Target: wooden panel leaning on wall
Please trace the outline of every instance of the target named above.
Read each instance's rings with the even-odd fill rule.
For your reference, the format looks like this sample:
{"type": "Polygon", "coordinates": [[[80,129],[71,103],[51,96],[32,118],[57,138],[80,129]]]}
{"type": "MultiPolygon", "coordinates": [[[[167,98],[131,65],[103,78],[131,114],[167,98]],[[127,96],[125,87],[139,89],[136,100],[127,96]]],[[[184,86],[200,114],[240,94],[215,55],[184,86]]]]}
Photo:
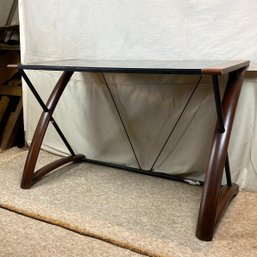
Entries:
{"type": "Polygon", "coordinates": [[[19,40],[13,40],[11,36],[17,34],[19,30],[19,25],[12,25],[10,26],[0,27],[0,152],[5,150],[15,145],[21,146],[24,145],[23,125],[22,108],[22,93],[21,80],[20,76],[18,72],[7,68],[8,63],[17,63],[20,61],[19,40]]]}

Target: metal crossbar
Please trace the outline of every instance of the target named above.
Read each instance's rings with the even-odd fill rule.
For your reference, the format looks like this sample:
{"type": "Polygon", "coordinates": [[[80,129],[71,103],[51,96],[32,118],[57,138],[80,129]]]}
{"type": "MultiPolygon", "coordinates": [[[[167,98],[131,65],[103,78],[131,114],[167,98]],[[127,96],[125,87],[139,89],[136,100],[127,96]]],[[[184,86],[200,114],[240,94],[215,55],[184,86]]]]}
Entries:
{"type": "MultiPolygon", "coordinates": [[[[23,78],[27,84],[33,94],[42,108],[44,112],[49,112],[48,108],[47,107],[40,96],[39,95],[37,91],[30,80],[26,74],[23,70],[19,70],[23,78]]],[[[75,153],[61,130],[53,117],[52,116],[50,120],[54,127],[57,132],[61,138],[67,148],[72,156],[75,156],[75,153]]]]}
{"type": "Polygon", "coordinates": [[[142,169],[137,155],[134,147],[130,138],[129,134],[125,125],[125,123],[121,115],[117,105],[110,88],[105,77],[103,73],[101,73],[102,76],[105,84],[107,88],[113,103],[115,108],[117,112],[122,125],[124,130],[129,143],[131,148],[136,161],[138,166],[140,170],[142,169]]]}
{"type": "Polygon", "coordinates": [[[202,78],[202,75],[201,75],[195,86],[186,103],[176,122],[172,128],[162,147],[159,152],[152,165],[150,169],[150,171],[152,171],[161,154],[166,146],[171,136],[178,124],[186,109],[199,84],[202,78]]]}
{"type": "MultiPolygon", "coordinates": [[[[222,103],[220,93],[220,89],[219,85],[218,76],[217,75],[213,75],[212,78],[213,89],[215,101],[216,110],[219,127],[218,128],[220,133],[224,133],[225,132],[224,117],[222,103]]],[[[230,167],[229,162],[229,157],[227,152],[227,154],[225,164],[225,171],[227,183],[228,186],[232,186],[231,177],[230,167]]]]}

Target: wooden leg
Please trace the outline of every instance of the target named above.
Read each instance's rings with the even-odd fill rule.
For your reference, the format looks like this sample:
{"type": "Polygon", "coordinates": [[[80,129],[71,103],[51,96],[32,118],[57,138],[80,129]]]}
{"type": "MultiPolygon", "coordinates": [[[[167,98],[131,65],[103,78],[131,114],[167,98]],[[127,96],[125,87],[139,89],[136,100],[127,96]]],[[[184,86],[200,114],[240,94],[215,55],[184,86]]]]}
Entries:
{"type": "Polygon", "coordinates": [[[63,92],[73,73],[74,72],[69,72],[65,71],[61,76],[53,90],[47,102],[46,107],[41,116],[35,131],[33,139],[31,143],[27,158],[24,169],[21,184],[21,189],[29,189],[38,179],[60,166],[72,161],[79,161],[85,159],[84,155],[74,155],[67,157],[65,157],[58,161],[56,161],[45,166],[45,167],[34,173],[35,167],[44,136],[50,121],[52,121],[52,115],[59,100],[63,92]]]}
{"type": "Polygon", "coordinates": [[[211,241],[217,225],[223,213],[233,197],[238,193],[239,189],[238,185],[234,184],[225,186],[221,186],[223,172],[227,156],[228,145],[236,109],[246,69],[240,69],[242,70],[235,71],[229,74],[229,78],[227,84],[224,94],[222,103],[224,118],[224,132],[220,132],[220,125],[218,121],[215,131],[210,154],[209,161],[206,173],[200,207],[197,226],[196,235],[200,240],[211,241]]]}

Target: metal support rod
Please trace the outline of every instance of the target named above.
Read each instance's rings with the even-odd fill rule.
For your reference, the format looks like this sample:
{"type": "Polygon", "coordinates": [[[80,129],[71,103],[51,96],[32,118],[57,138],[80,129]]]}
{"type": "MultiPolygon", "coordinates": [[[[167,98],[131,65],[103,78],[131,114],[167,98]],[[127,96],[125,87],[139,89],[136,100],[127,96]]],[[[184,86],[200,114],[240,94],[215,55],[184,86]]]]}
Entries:
{"type": "Polygon", "coordinates": [[[196,90],[202,78],[202,75],[201,75],[195,86],[186,103],[175,124],[171,130],[161,149],[158,154],[153,163],[150,169],[150,171],[152,171],[154,166],[155,166],[155,165],[164,149],[168,142],[172,134],[177,126],[189,103],[192,98],[192,97],[196,90]]]}
{"type": "Polygon", "coordinates": [[[185,183],[196,186],[203,186],[204,182],[199,180],[183,177],[178,176],[166,173],[158,172],[152,172],[148,170],[140,169],[129,166],[127,166],[115,163],[106,162],[98,160],[85,158],[85,162],[101,165],[114,168],[125,170],[131,172],[137,173],[154,177],[162,178],[174,181],[185,183]]]}
{"type": "MultiPolygon", "coordinates": [[[[217,75],[213,75],[212,78],[213,88],[215,100],[216,109],[219,127],[219,129],[218,127],[220,133],[224,133],[225,132],[224,121],[224,116],[223,111],[220,94],[218,78],[217,75]]],[[[228,153],[226,158],[225,165],[225,172],[227,181],[227,185],[230,186],[232,185],[231,178],[229,161],[228,153]]]]}
{"type": "MultiPolygon", "coordinates": [[[[39,95],[32,83],[26,74],[23,70],[19,70],[19,71],[21,75],[24,79],[30,89],[38,102],[43,110],[47,113],[49,110],[45,104],[42,99],[39,95]]],[[[70,154],[74,156],[75,154],[75,153],[67,140],[56,122],[52,116],[50,120],[54,127],[64,143],[68,150],[69,150],[70,154]]]]}
{"type": "Polygon", "coordinates": [[[19,70],[20,73],[23,78],[30,89],[38,102],[43,110],[45,111],[43,112],[47,112],[49,111],[42,99],[39,95],[32,83],[24,71],[25,70],[19,70]]]}
{"type": "Polygon", "coordinates": [[[220,133],[224,133],[225,132],[224,123],[224,118],[222,106],[220,94],[218,78],[217,75],[213,75],[212,78],[213,89],[214,93],[215,101],[217,116],[219,124],[219,131],[220,133]]]}
{"type": "Polygon", "coordinates": [[[231,176],[230,167],[228,153],[226,158],[225,165],[225,171],[227,183],[227,185],[231,187],[232,185],[231,176]]]}
{"type": "Polygon", "coordinates": [[[50,120],[52,124],[61,138],[67,148],[72,156],[75,156],[75,153],[67,140],[61,130],[58,125],[52,117],[50,120]]]}
{"type": "Polygon", "coordinates": [[[128,140],[133,153],[136,161],[139,168],[140,169],[142,169],[137,156],[136,152],[134,148],[131,140],[129,136],[129,134],[127,130],[124,122],[122,117],[120,113],[117,105],[111,91],[109,86],[103,73],[101,73],[102,76],[105,84],[111,97],[113,103],[117,112],[121,122],[126,135],[128,140]]]}

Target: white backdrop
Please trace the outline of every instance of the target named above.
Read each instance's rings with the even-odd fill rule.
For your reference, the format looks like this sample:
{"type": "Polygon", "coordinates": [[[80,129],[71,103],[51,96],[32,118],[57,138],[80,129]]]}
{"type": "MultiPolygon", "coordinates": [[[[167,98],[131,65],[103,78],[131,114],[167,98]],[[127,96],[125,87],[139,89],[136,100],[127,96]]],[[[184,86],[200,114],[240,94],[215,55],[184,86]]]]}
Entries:
{"type": "MultiPolygon", "coordinates": [[[[257,148],[254,143],[257,137],[256,118],[257,76],[254,71],[257,67],[257,53],[256,49],[257,35],[256,25],[257,2],[253,0],[240,1],[234,0],[220,1],[184,0],[180,1],[170,0],[98,0],[94,1],[70,0],[62,1],[39,0],[35,1],[21,0],[19,4],[21,32],[22,62],[65,59],[156,59],[160,60],[207,59],[250,59],[252,72],[247,74],[240,100],[229,150],[232,170],[232,178],[243,188],[250,190],[257,190],[257,148]]],[[[151,161],[158,152],[165,138],[176,119],[198,78],[174,76],[125,75],[105,74],[110,85],[136,148],[142,166],[146,169],[151,166],[151,161]]],[[[136,164],[117,115],[100,74],[75,74],[65,92],[56,111],[55,117],[76,152],[85,153],[88,157],[135,166],[136,164]]],[[[215,116],[211,86],[208,78],[204,77],[155,168],[156,170],[173,174],[181,174],[196,178],[202,178],[207,163],[208,153],[214,127],[215,116]]],[[[41,109],[24,85],[24,104],[26,139],[30,143],[41,109]]],[[[32,71],[27,73],[45,100],[60,73],[32,71]]],[[[67,151],[51,127],[44,142],[44,148],[65,155],[67,151]]]]}

